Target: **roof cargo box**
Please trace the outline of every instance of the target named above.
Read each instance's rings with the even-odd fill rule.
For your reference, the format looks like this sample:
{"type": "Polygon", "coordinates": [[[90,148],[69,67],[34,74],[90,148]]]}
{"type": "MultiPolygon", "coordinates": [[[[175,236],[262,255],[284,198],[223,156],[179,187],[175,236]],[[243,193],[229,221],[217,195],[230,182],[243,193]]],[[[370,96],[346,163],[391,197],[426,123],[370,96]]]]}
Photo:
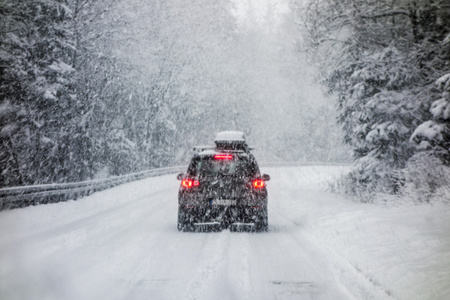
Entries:
{"type": "Polygon", "coordinates": [[[246,141],[244,133],[240,131],[221,131],[223,132],[218,132],[214,141],[219,141],[223,142],[226,141],[243,142],[245,143],[246,141]]]}
{"type": "Polygon", "coordinates": [[[247,145],[244,133],[240,131],[224,131],[216,134],[216,137],[214,141],[216,145],[216,149],[219,150],[232,150],[234,151],[239,150],[247,152],[250,150],[247,145]]]}

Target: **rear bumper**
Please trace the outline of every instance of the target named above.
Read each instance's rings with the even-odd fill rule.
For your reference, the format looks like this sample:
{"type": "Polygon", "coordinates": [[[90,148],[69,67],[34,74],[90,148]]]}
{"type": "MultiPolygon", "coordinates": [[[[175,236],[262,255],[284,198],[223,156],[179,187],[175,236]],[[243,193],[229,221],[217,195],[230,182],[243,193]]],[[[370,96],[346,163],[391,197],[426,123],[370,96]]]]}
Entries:
{"type": "Polygon", "coordinates": [[[178,226],[179,230],[192,231],[214,231],[229,228],[233,231],[240,231],[239,229],[245,228],[245,231],[256,231],[267,230],[268,224],[268,219],[267,206],[250,207],[248,206],[221,206],[208,205],[196,207],[196,206],[179,207],[178,218],[178,226]]]}
{"type": "MultiPolygon", "coordinates": [[[[204,223],[194,223],[192,229],[193,227],[193,231],[200,232],[213,232],[220,231],[224,228],[222,223],[216,222],[206,222],[204,223]]],[[[258,230],[258,225],[255,223],[243,223],[235,222],[237,223],[233,223],[229,224],[228,228],[233,232],[251,232],[260,231],[262,230],[258,230]]]]}

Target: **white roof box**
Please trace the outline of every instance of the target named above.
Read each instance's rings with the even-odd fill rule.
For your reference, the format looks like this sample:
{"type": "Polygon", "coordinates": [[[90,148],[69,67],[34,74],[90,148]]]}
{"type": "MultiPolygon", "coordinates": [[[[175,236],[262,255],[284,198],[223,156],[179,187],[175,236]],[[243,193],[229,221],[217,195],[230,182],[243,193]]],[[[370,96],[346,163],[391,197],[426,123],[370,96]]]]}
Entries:
{"type": "Polygon", "coordinates": [[[216,134],[215,142],[243,142],[245,143],[246,141],[244,133],[240,131],[223,131],[216,134]]]}

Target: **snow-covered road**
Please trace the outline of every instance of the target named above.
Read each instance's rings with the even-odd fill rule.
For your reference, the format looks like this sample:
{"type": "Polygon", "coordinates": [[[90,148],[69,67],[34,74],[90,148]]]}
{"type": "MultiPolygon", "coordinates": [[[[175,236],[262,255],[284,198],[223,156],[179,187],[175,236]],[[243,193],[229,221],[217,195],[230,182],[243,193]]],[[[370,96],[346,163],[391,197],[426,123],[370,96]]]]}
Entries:
{"type": "Polygon", "coordinates": [[[268,184],[270,229],[268,233],[183,233],[176,230],[177,191],[179,183],[173,175],[150,178],[120,186],[75,201],[0,212],[0,299],[442,299],[449,294],[450,268],[449,210],[447,206],[437,207],[428,206],[392,208],[369,206],[353,202],[322,191],[328,180],[332,180],[345,171],[345,167],[309,167],[273,168],[262,170],[273,177],[268,184]]]}

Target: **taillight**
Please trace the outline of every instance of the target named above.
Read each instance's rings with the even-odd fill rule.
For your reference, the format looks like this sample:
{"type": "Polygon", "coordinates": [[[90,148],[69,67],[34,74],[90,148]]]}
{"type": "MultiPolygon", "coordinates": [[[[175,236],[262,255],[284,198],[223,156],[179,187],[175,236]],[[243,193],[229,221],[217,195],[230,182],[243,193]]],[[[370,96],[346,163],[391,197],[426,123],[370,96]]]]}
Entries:
{"type": "Polygon", "coordinates": [[[228,160],[233,159],[233,156],[230,154],[218,154],[214,156],[214,159],[221,160],[228,160]]]}
{"type": "Polygon", "coordinates": [[[195,180],[187,179],[183,179],[181,183],[182,187],[186,188],[190,188],[199,186],[199,181],[195,180]]]}
{"type": "Polygon", "coordinates": [[[265,181],[258,179],[256,181],[255,179],[252,183],[253,187],[257,189],[265,187],[265,181]]]}

